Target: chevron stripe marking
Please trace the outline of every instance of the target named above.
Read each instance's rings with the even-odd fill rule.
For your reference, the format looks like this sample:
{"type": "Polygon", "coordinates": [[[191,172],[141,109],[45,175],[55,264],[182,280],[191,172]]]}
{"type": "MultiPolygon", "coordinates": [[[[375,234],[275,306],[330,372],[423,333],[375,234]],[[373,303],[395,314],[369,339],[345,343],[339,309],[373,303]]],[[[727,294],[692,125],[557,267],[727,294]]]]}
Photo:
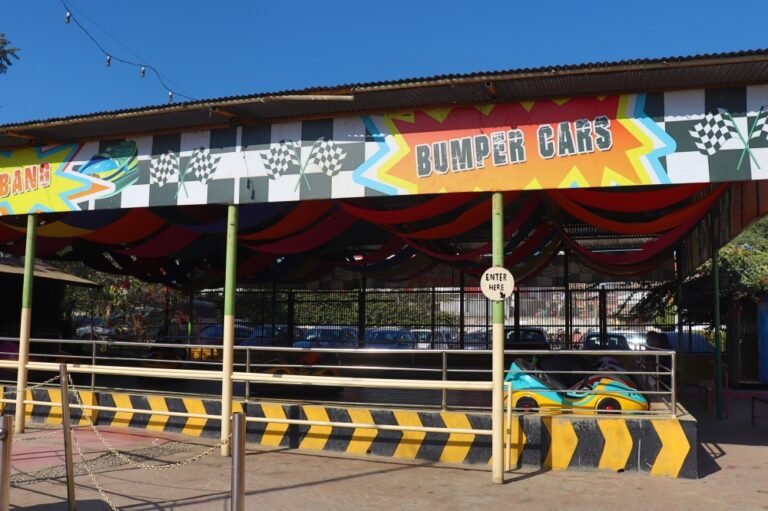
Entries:
{"type": "MultiPolygon", "coordinates": [[[[323,450],[332,431],[332,426],[327,426],[311,425],[298,448],[307,449],[323,450]]],[[[327,422],[330,420],[327,412],[325,408],[321,406],[304,406],[303,409],[308,421],[320,421],[327,422]]]]}
{"type": "MultiPolygon", "coordinates": [[[[451,433],[439,461],[447,463],[463,463],[468,454],[476,435],[465,433],[451,433]]],[[[461,413],[445,412],[441,412],[442,418],[447,428],[473,429],[466,415],[461,413]]]]}
{"type": "MultiPolygon", "coordinates": [[[[192,417],[187,417],[185,426],[182,431],[182,434],[193,436],[200,436],[205,426],[208,419],[192,417]]],[[[182,400],[186,408],[188,413],[199,414],[206,414],[206,410],[202,400],[200,399],[183,398],[182,400]]]]}
{"type": "MultiPolygon", "coordinates": [[[[164,431],[165,426],[169,419],[169,415],[152,414],[149,419],[146,429],[160,432],[164,431]]],[[[147,399],[150,409],[154,411],[169,411],[164,397],[149,395],[147,399]]]]}
{"type": "MultiPolygon", "coordinates": [[[[267,423],[265,430],[263,434],[261,444],[276,447],[280,445],[290,425],[281,423],[267,423]]],[[[264,417],[268,419],[287,419],[282,405],[271,403],[262,403],[262,408],[264,413],[264,417]]]]}
{"type": "MultiPolygon", "coordinates": [[[[115,426],[128,427],[133,416],[134,412],[126,412],[122,411],[120,412],[115,412],[115,414],[110,425],[115,426]]],[[[115,407],[118,408],[133,409],[129,394],[112,394],[112,397],[115,403],[115,407]]]]}
{"type": "Polygon", "coordinates": [[[662,447],[650,471],[651,475],[677,477],[682,467],[688,453],[691,449],[689,442],[683,430],[679,420],[657,420],[651,421],[662,443],[662,447]]]}
{"type": "MultiPolygon", "coordinates": [[[[422,443],[427,433],[420,431],[402,431],[402,436],[393,456],[399,458],[415,459],[418,453],[422,443]]],[[[394,415],[399,426],[411,426],[422,427],[423,425],[419,417],[417,412],[403,411],[394,411],[394,415]]]]}
{"type": "MultiPolygon", "coordinates": [[[[509,437],[505,439],[509,444],[507,447],[510,451],[510,467],[516,467],[520,465],[521,458],[527,439],[521,423],[523,417],[513,415],[511,419],[511,424],[505,429],[505,433],[509,430],[509,437]]],[[[492,458],[487,463],[492,464],[492,458]]]]}
{"type": "MultiPolygon", "coordinates": [[[[368,454],[371,445],[377,435],[377,430],[366,428],[355,428],[352,437],[347,448],[346,452],[352,454],[368,454]]],[[[353,423],[368,424],[375,424],[372,416],[369,410],[365,409],[360,409],[348,408],[348,412],[353,423]]]]}
{"type": "Polygon", "coordinates": [[[597,421],[598,426],[605,439],[605,443],[598,467],[600,469],[611,470],[616,471],[625,469],[633,448],[634,443],[625,419],[602,419],[597,421]]]}
{"type": "Polygon", "coordinates": [[[564,470],[568,468],[578,445],[579,440],[571,420],[559,417],[553,417],[549,418],[542,418],[542,422],[546,425],[549,431],[551,439],[549,449],[544,462],[544,466],[557,470],[564,470]]]}

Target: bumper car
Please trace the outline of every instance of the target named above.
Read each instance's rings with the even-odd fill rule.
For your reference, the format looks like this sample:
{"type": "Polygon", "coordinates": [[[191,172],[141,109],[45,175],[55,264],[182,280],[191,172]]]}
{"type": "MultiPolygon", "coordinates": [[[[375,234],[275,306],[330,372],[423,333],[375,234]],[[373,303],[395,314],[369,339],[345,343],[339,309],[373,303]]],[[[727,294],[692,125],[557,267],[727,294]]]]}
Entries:
{"type": "Polygon", "coordinates": [[[505,391],[511,390],[511,402],[513,408],[524,413],[536,411],[544,413],[559,413],[565,411],[576,413],[610,413],[644,411],[648,410],[649,405],[647,400],[630,381],[611,375],[590,375],[571,387],[567,387],[538,369],[531,363],[522,359],[517,359],[512,363],[505,379],[505,391]]]}

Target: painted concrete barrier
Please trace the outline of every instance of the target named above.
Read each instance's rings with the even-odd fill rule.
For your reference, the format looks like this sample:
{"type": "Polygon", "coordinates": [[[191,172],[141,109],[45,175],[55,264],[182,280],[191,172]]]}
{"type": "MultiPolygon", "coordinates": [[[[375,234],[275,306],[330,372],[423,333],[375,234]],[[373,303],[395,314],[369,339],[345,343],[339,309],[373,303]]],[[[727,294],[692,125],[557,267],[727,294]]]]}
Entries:
{"type": "MultiPolygon", "coordinates": [[[[559,470],[636,471],[656,476],[697,478],[697,423],[693,417],[671,418],[608,417],[564,415],[541,416],[532,414],[514,416],[509,428],[511,466],[559,470]]],[[[336,452],[445,463],[488,465],[491,461],[491,439],[489,435],[388,430],[321,425],[288,424],[276,422],[248,422],[246,430],[248,441],[266,446],[336,452]]],[[[125,412],[103,411],[90,413],[98,425],[136,428],[179,433],[195,437],[219,438],[220,419],[168,416],[156,412],[170,411],[217,416],[221,413],[220,401],[197,398],[152,396],[130,394],[81,392],[81,399],[87,403],[130,410],[125,412]]],[[[272,402],[235,402],[232,409],[253,418],[307,420],[338,423],[491,430],[490,414],[453,412],[400,410],[291,404],[272,402]]],[[[61,423],[60,407],[28,406],[27,413],[31,422],[61,423]]],[[[37,401],[59,402],[59,390],[37,389],[32,397],[37,401]]],[[[85,423],[80,410],[72,408],[73,423],[85,423]]],[[[4,414],[13,413],[13,404],[5,406],[4,414]]]]}
{"type": "MultiPolygon", "coordinates": [[[[61,424],[62,413],[61,406],[51,406],[40,404],[26,404],[25,409],[25,415],[30,422],[40,422],[51,425],[61,424]]],[[[26,391],[25,400],[49,403],[61,403],[61,389],[45,388],[30,390],[26,391]]],[[[70,416],[72,425],[84,425],[88,423],[80,408],[70,407],[70,416]]],[[[78,391],[79,398],[86,406],[93,406],[97,404],[97,398],[95,393],[88,391],[78,391]]],[[[4,415],[13,415],[15,411],[15,403],[0,403],[0,413],[4,415]]],[[[75,405],[78,401],[74,394],[70,393],[69,398],[70,405],[75,405]]],[[[93,410],[89,413],[92,419],[98,420],[98,411],[93,410]]],[[[5,390],[0,386],[0,393],[5,390]]]]}

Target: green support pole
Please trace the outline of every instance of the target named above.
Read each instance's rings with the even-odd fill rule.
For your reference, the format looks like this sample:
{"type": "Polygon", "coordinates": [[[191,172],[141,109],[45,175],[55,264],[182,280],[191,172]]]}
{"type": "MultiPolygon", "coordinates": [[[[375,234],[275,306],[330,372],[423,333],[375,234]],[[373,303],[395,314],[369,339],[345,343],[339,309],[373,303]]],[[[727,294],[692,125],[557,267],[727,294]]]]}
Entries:
{"type": "MultiPolygon", "coordinates": [[[[504,481],[503,454],[504,445],[503,432],[504,411],[503,406],[503,388],[504,370],[503,366],[504,354],[504,301],[492,301],[492,382],[493,386],[492,395],[492,482],[501,485],[504,481]]],[[[501,193],[497,192],[492,195],[492,266],[499,267],[504,267],[503,208],[503,199],[501,193]]]]}
{"type": "Polygon", "coordinates": [[[24,267],[24,275],[19,340],[19,348],[17,372],[17,392],[16,397],[14,429],[16,433],[23,433],[25,429],[25,410],[24,401],[27,384],[27,366],[29,358],[31,325],[33,288],[37,218],[33,213],[27,216],[27,224],[24,267]]]}
{"type": "Polygon", "coordinates": [[[721,421],[724,417],[723,412],[723,380],[722,357],[721,321],[720,308],[719,269],[719,249],[715,241],[715,237],[714,218],[711,223],[710,235],[712,247],[712,271],[714,291],[714,312],[715,334],[716,362],[715,374],[716,392],[716,409],[717,419],[721,421]]]}
{"type": "MultiPolygon", "coordinates": [[[[224,321],[223,344],[222,379],[221,426],[221,441],[228,439],[231,432],[231,423],[232,401],[233,394],[232,381],[234,354],[234,335],[235,313],[237,257],[238,209],[237,205],[228,205],[226,258],[224,300],[224,321]]],[[[221,446],[221,456],[231,456],[231,443],[227,442],[221,446]]]]}

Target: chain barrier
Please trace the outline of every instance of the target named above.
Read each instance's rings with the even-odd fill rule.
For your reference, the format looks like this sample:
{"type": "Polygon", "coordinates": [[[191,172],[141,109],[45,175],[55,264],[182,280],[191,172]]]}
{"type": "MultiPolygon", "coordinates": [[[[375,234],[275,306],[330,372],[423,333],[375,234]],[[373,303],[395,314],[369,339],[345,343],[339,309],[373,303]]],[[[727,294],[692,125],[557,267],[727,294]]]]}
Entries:
{"type": "MultiPolygon", "coordinates": [[[[25,391],[34,391],[59,379],[59,375],[57,375],[45,381],[35,385],[31,387],[27,387],[25,391]]],[[[18,394],[18,389],[14,389],[3,392],[3,396],[10,396],[18,394]]]]}
{"type": "Polygon", "coordinates": [[[59,435],[63,432],[60,428],[49,433],[41,435],[29,437],[22,437],[14,436],[12,443],[23,442],[42,439],[51,437],[59,435]]]}
{"type": "Polygon", "coordinates": [[[82,459],[82,463],[93,485],[101,496],[103,501],[114,511],[120,511],[100,485],[86,458],[74,432],[72,432],[71,435],[79,455],[82,459]]]}
{"type": "Polygon", "coordinates": [[[226,438],[197,455],[185,460],[179,462],[162,465],[153,465],[137,462],[114,448],[96,427],[82,401],[77,390],[72,381],[72,377],[68,375],[69,384],[72,388],[83,414],[93,432],[110,453],[127,464],[140,469],[161,471],[178,468],[195,462],[210,454],[230,442],[231,434],[226,438]]]}

